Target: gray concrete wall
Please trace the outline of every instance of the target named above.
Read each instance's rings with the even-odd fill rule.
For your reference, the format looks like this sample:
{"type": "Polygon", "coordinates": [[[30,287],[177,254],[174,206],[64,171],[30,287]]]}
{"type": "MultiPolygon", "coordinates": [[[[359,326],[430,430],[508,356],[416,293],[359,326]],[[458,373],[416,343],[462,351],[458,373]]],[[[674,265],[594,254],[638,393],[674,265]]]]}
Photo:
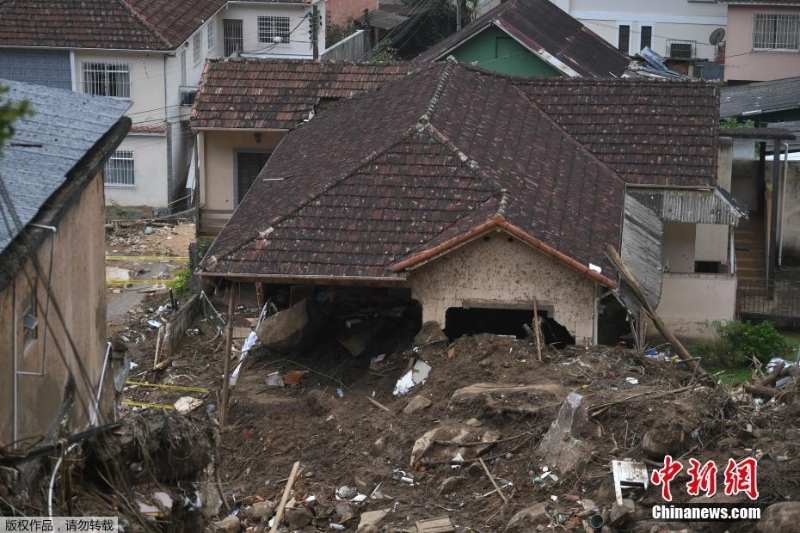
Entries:
{"type": "Polygon", "coordinates": [[[674,222],[668,221],[664,223],[664,240],[663,244],[664,250],[664,258],[668,272],[675,272],[690,273],[694,271],[697,236],[697,226],[694,224],[674,222]]]}
{"type": "Polygon", "coordinates": [[[369,49],[369,33],[364,30],[358,30],[358,31],[332,46],[320,54],[322,59],[327,60],[336,60],[363,61],[366,54],[369,49]]]}
{"type": "Polygon", "coordinates": [[[492,232],[411,272],[409,279],[412,289],[412,297],[420,301],[423,308],[423,321],[436,321],[444,328],[447,308],[462,306],[517,309],[533,309],[534,297],[540,309],[547,310],[549,316],[568,329],[578,344],[590,343],[593,335],[595,281],[503,232],[492,232]]]}

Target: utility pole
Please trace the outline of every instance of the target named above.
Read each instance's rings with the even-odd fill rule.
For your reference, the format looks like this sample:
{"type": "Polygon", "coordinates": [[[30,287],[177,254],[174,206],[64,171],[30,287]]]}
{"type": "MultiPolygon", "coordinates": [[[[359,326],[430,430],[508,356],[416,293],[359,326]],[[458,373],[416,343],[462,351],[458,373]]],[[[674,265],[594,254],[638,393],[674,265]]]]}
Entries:
{"type": "Polygon", "coordinates": [[[311,40],[313,55],[313,60],[319,60],[319,13],[318,4],[313,4],[312,9],[310,24],[311,40]]]}
{"type": "Polygon", "coordinates": [[[461,27],[461,1],[463,0],[456,0],[456,31],[460,31],[461,27]]]}

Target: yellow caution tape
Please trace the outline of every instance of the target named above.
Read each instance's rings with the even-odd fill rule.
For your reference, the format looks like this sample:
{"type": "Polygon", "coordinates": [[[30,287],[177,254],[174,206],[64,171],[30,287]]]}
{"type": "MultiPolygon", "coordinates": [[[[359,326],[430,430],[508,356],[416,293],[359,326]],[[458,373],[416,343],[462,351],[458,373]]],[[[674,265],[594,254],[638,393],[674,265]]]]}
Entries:
{"type": "Polygon", "coordinates": [[[121,405],[149,408],[159,408],[167,410],[174,410],[174,406],[167,404],[160,404],[144,402],[140,402],[129,400],[123,400],[121,405]]]}
{"type": "Polygon", "coordinates": [[[125,384],[127,385],[147,387],[168,389],[192,392],[204,393],[208,393],[208,390],[204,388],[185,386],[174,385],[166,384],[159,384],[143,382],[133,381],[126,381],[125,384]]]}
{"type": "Polygon", "coordinates": [[[133,262],[142,261],[185,262],[189,261],[189,256],[128,256],[106,255],[105,258],[108,261],[116,261],[133,262]]]}

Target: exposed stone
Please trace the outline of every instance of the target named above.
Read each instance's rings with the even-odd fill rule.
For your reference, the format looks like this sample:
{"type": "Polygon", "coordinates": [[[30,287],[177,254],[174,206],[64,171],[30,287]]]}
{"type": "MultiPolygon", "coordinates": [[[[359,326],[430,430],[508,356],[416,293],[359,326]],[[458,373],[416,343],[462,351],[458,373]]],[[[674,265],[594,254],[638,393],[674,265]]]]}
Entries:
{"type": "Polygon", "coordinates": [[[508,523],[506,527],[506,532],[531,532],[535,527],[540,525],[545,526],[551,523],[551,517],[548,511],[548,502],[541,502],[521,510],[514,515],[508,523]]]}
{"type": "Polygon", "coordinates": [[[465,424],[471,427],[480,427],[482,426],[482,422],[476,418],[470,418],[465,424]]]}
{"type": "Polygon", "coordinates": [[[256,522],[259,522],[272,516],[276,508],[276,503],[269,501],[265,501],[263,502],[256,502],[245,511],[245,516],[250,519],[256,522]]]}
{"type": "Polygon", "coordinates": [[[240,519],[236,516],[229,516],[216,524],[216,531],[222,533],[239,533],[241,528],[241,524],[240,519]]]}
{"type": "Polygon", "coordinates": [[[288,509],[285,514],[285,520],[289,525],[292,530],[300,529],[311,524],[314,517],[310,510],[304,507],[299,507],[294,509],[288,509]]]}
{"type": "Polygon", "coordinates": [[[577,467],[586,460],[588,456],[583,442],[577,439],[588,420],[586,410],[582,404],[583,396],[573,392],[568,395],[561,408],[555,421],[551,424],[550,428],[537,449],[537,453],[543,458],[544,464],[550,465],[553,469],[561,473],[565,473],[577,467]]]}
{"type": "Polygon", "coordinates": [[[404,414],[410,415],[427,408],[431,406],[432,402],[427,398],[421,395],[417,395],[411,399],[407,405],[403,410],[404,414]]]}
{"type": "Polygon", "coordinates": [[[446,342],[448,339],[437,322],[433,321],[428,321],[423,324],[421,329],[414,339],[414,345],[421,347],[436,342],[446,342]]]}
{"type": "Polygon", "coordinates": [[[377,529],[377,526],[390,511],[390,509],[386,509],[382,510],[365,512],[361,514],[360,520],[357,532],[360,533],[365,533],[371,527],[377,529]]]}
{"type": "Polygon", "coordinates": [[[761,519],[757,525],[757,530],[762,533],[785,533],[796,532],[800,521],[800,502],[780,502],[769,506],[763,513],[761,519]]]}
{"type": "Polygon", "coordinates": [[[629,499],[623,499],[623,504],[621,507],[616,501],[612,504],[608,526],[615,527],[624,522],[627,516],[635,511],[635,505],[633,501],[629,499]]]}
{"type": "Polygon", "coordinates": [[[643,452],[652,458],[660,460],[669,454],[676,454],[681,450],[680,433],[680,427],[670,430],[663,428],[651,428],[643,435],[641,444],[643,452]]]}
{"type": "Polygon", "coordinates": [[[438,494],[445,494],[449,493],[453,491],[462,485],[465,479],[465,476],[452,476],[443,480],[438,490],[438,494]]]}
{"type": "Polygon", "coordinates": [[[385,451],[386,446],[385,443],[385,438],[381,437],[375,441],[370,450],[370,455],[377,457],[381,456],[385,451]]]}

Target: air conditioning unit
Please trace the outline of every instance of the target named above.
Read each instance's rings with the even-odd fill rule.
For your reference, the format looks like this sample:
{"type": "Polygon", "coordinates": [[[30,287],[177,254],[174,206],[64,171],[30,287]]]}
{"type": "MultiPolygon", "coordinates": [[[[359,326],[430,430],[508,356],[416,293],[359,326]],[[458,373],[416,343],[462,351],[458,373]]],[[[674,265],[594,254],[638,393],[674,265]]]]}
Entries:
{"type": "Polygon", "coordinates": [[[670,42],[669,45],[668,55],[670,59],[682,59],[686,60],[694,58],[694,43],[690,42],[670,42]]]}
{"type": "Polygon", "coordinates": [[[181,87],[180,90],[180,106],[192,106],[195,100],[197,93],[197,88],[185,88],[181,87]]]}

